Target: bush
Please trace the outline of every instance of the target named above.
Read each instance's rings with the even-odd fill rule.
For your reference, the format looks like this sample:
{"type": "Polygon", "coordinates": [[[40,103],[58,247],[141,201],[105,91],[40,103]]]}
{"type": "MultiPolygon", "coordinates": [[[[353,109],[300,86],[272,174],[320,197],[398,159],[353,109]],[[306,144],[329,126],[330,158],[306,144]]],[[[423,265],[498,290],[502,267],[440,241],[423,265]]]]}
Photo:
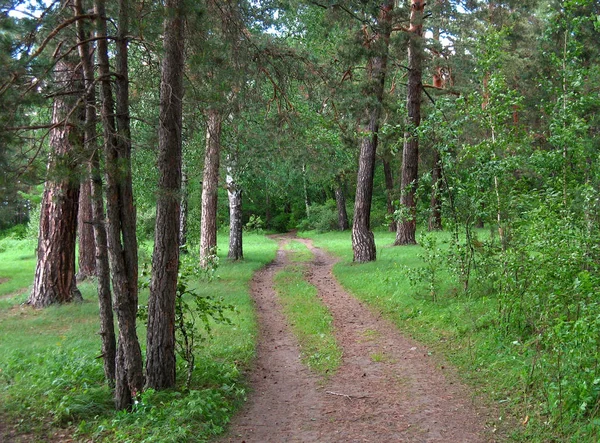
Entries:
{"type": "Polygon", "coordinates": [[[326,232],[333,231],[338,229],[338,216],[336,202],[331,199],[322,204],[314,204],[310,206],[310,213],[308,217],[300,222],[297,227],[302,230],[315,230],[321,233],[326,232]]]}

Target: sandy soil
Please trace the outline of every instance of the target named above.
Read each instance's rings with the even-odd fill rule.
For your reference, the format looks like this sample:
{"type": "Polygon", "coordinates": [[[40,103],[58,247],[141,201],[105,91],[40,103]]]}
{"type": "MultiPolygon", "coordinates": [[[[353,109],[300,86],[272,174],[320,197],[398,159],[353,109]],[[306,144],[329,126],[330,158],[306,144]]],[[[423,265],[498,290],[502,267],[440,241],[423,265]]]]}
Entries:
{"type": "Polygon", "coordinates": [[[249,376],[252,390],[247,405],[233,420],[228,433],[219,442],[445,442],[497,442],[497,437],[485,426],[490,413],[475,405],[472,393],[459,382],[454,370],[446,364],[432,358],[424,346],[403,336],[386,320],[375,314],[343,290],[332,275],[332,268],[337,260],[311,244],[310,240],[299,239],[312,250],[314,257],[308,266],[306,279],[318,289],[319,295],[333,315],[336,338],[343,349],[343,362],[338,372],[326,381],[312,373],[300,362],[298,345],[287,323],[273,287],[273,276],[286,265],[288,253],[281,248],[292,236],[279,236],[280,247],[276,260],[254,276],[252,286],[260,327],[260,335],[255,368],[249,376]]]}

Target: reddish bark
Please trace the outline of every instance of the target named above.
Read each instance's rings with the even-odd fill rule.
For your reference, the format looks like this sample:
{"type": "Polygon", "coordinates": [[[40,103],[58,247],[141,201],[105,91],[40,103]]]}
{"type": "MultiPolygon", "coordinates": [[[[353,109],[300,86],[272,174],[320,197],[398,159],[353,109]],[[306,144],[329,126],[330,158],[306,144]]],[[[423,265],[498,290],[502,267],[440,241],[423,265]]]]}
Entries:
{"type": "Polygon", "coordinates": [[[50,146],[52,150],[48,163],[48,176],[46,180],[41,209],[37,254],[37,263],[33,288],[27,303],[37,308],[45,307],[52,304],[69,302],[82,297],[75,284],[75,252],[79,187],[79,181],[77,175],[77,166],[73,153],[74,149],[82,147],[82,136],[77,119],[80,113],[73,109],[77,101],[75,95],[81,87],[81,78],[74,63],[62,59],[55,65],[54,80],[64,93],[57,95],[54,102],[52,120],[53,124],[67,120],[65,124],[54,127],[50,133],[50,146]]]}
{"type": "Polygon", "coordinates": [[[221,136],[221,112],[215,109],[209,109],[207,112],[207,128],[205,161],[204,165],[202,189],[201,228],[200,251],[200,263],[203,268],[207,265],[207,260],[215,251],[217,244],[217,203],[219,172],[221,136]]]}
{"type": "Polygon", "coordinates": [[[416,206],[415,195],[418,178],[418,171],[419,141],[417,132],[421,119],[422,74],[423,16],[424,2],[417,0],[411,0],[410,28],[408,50],[409,68],[407,90],[407,107],[409,128],[404,135],[405,140],[403,150],[401,181],[401,192],[400,205],[404,210],[403,219],[398,222],[395,245],[416,244],[416,206]]]}
{"type": "Polygon", "coordinates": [[[91,180],[86,179],[81,182],[79,196],[79,203],[78,220],[77,224],[78,228],[79,250],[77,280],[83,280],[96,275],[96,251],[92,221],[91,180]]]}

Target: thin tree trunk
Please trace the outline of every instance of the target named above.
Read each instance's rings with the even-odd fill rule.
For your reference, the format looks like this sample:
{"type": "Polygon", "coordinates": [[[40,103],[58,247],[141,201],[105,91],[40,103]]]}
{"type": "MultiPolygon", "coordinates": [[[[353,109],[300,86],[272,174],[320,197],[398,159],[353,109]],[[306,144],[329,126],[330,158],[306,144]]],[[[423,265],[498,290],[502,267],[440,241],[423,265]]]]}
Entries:
{"type": "Polygon", "coordinates": [[[304,162],[302,165],[303,189],[305,208],[306,218],[310,217],[310,203],[308,195],[307,183],[306,174],[306,165],[304,162]]]}
{"type": "Polygon", "coordinates": [[[92,222],[91,183],[90,179],[87,178],[81,181],[79,194],[78,227],[79,250],[77,280],[83,280],[96,275],[95,244],[92,222]]]}
{"type": "Polygon", "coordinates": [[[345,182],[342,177],[337,177],[336,182],[335,193],[336,203],[338,215],[338,227],[340,231],[345,231],[349,229],[349,224],[346,206],[346,201],[345,182]]]}
{"type": "MultiPolygon", "coordinates": [[[[428,231],[442,230],[441,205],[442,204],[440,192],[441,192],[442,180],[441,157],[438,149],[434,147],[433,152],[432,185],[430,203],[430,214],[428,224],[428,231]]],[[[437,52],[434,56],[434,62],[435,64],[433,78],[433,87],[443,89],[445,85],[443,74],[443,69],[440,63],[440,57],[437,52]]],[[[440,30],[437,26],[433,31],[433,39],[439,43],[440,39],[440,30]]],[[[442,5],[442,1],[437,0],[438,7],[442,5]]]]}
{"type": "Polygon", "coordinates": [[[376,34],[369,44],[375,46],[376,54],[372,55],[368,63],[368,75],[369,83],[367,92],[372,98],[374,102],[365,108],[366,124],[362,131],[365,135],[361,139],[361,146],[359,160],[352,234],[353,260],[357,262],[367,262],[376,260],[376,248],[373,234],[370,229],[370,215],[372,199],[376,152],[378,139],[379,121],[382,106],[390,36],[391,30],[391,18],[394,2],[386,1],[382,5],[379,18],[380,32],[376,34]]]}
{"type": "Polygon", "coordinates": [[[183,157],[182,160],[182,174],[180,213],[179,236],[179,241],[180,251],[187,254],[187,233],[188,225],[187,221],[188,213],[188,180],[183,163],[183,157]]]}
{"type": "Polygon", "coordinates": [[[440,194],[441,190],[442,180],[441,160],[439,150],[434,148],[434,155],[432,173],[432,185],[430,205],[430,215],[428,225],[429,231],[442,230],[441,205],[441,198],[440,194]]]}
{"type": "Polygon", "coordinates": [[[183,90],[184,42],[183,0],[167,0],[165,7],[164,32],[164,56],[162,64],[160,97],[159,154],[158,165],[160,174],[156,215],[155,241],[152,265],[152,276],[148,312],[148,325],[146,371],[146,386],[155,389],[173,388],[175,384],[176,367],[175,344],[175,307],[179,262],[179,241],[182,153],[182,108],[183,90]]]}
{"type": "Polygon", "coordinates": [[[40,216],[40,224],[37,253],[37,263],[33,288],[27,303],[37,308],[45,307],[52,304],[71,302],[82,297],[75,284],[75,254],[79,189],[79,179],[77,175],[77,167],[73,154],[74,149],[82,144],[82,136],[77,119],[80,114],[74,107],[76,103],[75,95],[81,87],[81,79],[73,63],[61,59],[55,66],[54,81],[65,92],[54,99],[52,122],[56,124],[68,119],[67,123],[54,127],[50,133],[50,146],[52,150],[48,163],[48,174],[45,185],[40,216]],[[60,168],[60,174],[55,171],[60,168]]]}
{"type": "Polygon", "coordinates": [[[236,174],[236,161],[230,156],[228,160],[226,181],[228,193],[229,205],[230,225],[229,244],[228,259],[233,260],[239,260],[243,259],[243,245],[242,194],[242,190],[239,184],[235,178],[236,174]]]}
{"type": "MultiPolygon", "coordinates": [[[[97,122],[95,81],[93,68],[94,64],[94,56],[87,42],[89,34],[84,30],[83,21],[77,21],[78,47],[84,78],[84,83],[86,91],[86,105],[84,139],[85,151],[90,157],[88,166],[90,191],[89,201],[91,208],[91,226],[93,230],[95,257],[95,273],[97,277],[97,290],[99,299],[101,347],[105,376],[110,386],[114,386],[115,376],[116,341],[112,308],[112,298],[110,290],[110,274],[107,247],[102,182],[99,163],[96,126],[97,122]]],[[[75,16],[83,15],[82,0],[75,0],[75,16]]]]}
{"type": "Polygon", "coordinates": [[[385,182],[386,190],[386,197],[387,213],[390,218],[390,223],[388,228],[389,232],[396,232],[397,227],[394,218],[393,220],[394,210],[393,199],[394,187],[393,174],[390,159],[388,156],[389,154],[388,152],[387,155],[382,156],[382,161],[383,165],[385,182]]]}
{"type": "Polygon", "coordinates": [[[408,51],[409,68],[407,90],[407,105],[409,130],[405,131],[402,164],[400,205],[404,212],[402,219],[398,221],[395,245],[403,245],[416,244],[416,205],[415,196],[418,178],[418,155],[419,143],[417,130],[421,120],[422,67],[423,36],[423,11],[425,3],[419,0],[411,0],[411,9],[408,51]]]}
{"type": "Polygon", "coordinates": [[[101,80],[101,112],[104,129],[107,193],[107,239],[112,277],[116,315],[119,329],[115,374],[115,405],[117,409],[126,409],[130,407],[134,397],[140,393],[144,386],[141,350],[136,330],[137,298],[137,240],[135,236],[135,214],[131,189],[131,176],[129,122],[127,55],[128,4],[126,0],[120,0],[116,51],[117,103],[116,107],[117,125],[115,125],[115,105],[113,98],[106,40],[106,17],[104,0],[95,0],[95,7],[98,20],[98,63],[101,80]]]}
{"type": "Polygon", "coordinates": [[[205,161],[204,166],[202,188],[201,227],[200,252],[200,263],[202,267],[207,267],[210,256],[216,253],[217,239],[217,205],[218,187],[220,155],[221,115],[219,111],[215,109],[209,109],[207,112],[207,128],[205,161]]]}

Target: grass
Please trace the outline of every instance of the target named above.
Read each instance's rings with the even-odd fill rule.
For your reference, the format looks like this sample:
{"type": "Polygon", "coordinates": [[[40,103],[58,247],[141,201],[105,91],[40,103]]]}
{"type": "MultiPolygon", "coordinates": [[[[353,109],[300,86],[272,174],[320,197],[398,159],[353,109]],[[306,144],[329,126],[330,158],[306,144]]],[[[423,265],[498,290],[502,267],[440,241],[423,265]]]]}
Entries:
{"type": "MultiPolygon", "coordinates": [[[[376,232],[377,261],[360,265],[352,262],[352,252],[349,232],[320,234],[309,232],[302,235],[313,239],[314,243],[342,259],[334,268],[334,274],[347,290],[382,313],[405,333],[428,345],[434,354],[439,354],[459,368],[461,376],[498,411],[497,426],[509,416],[516,418],[511,425],[504,425],[505,432],[518,441],[552,441],[552,434],[544,423],[544,417],[536,407],[534,399],[526,398],[526,384],[528,372],[531,366],[531,355],[493,327],[497,307],[493,296],[470,297],[463,295],[457,284],[450,279],[447,273],[440,274],[440,285],[435,299],[431,297],[426,285],[412,286],[406,273],[422,265],[422,248],[418,246],[393,247],[394,233],[376,232]],[[527,426],[515,424],[529,417],[527,426]]],[[[436,233],[439,248],[446,248],[449,240],[448,233],[436,233]]],[[[372,360],[377,361],[386,357],[381,355],[371,355],[372,360]]]]}
{"type": "Polygon", "coordinates": [[[342,352],[336,342],[333,330],[333,319],[329,311],[317,296],[317,289],[305,280],[305,268],[302,264],[312,259],[312,253],[300,242],[292,241],[285,248],[292,251],[291,260],[294,264],[277,273],[275,277],[275,288],[282,303],[284,312],[300,344],[301,349],[302,361],[318,373],[322,375],[332,375],[339,367],[341,363],[342,352]]]}
{"type": "MultiPolygon", "coordinates": [[[[198,285],[198,292],[220,297],[237,308],[231,315],[233,326],[214,324],[213,338],[203,343],[197,354],[191,391],[145,392],[131,413],[114,412],[110,389],[104,384],[98,332],[98,311],[93,284],[80,285],[86,302],[36,310],[18,305],[22,297],[1,300],[0,309],[0,417],[11,421],[20,433],[28,433],[40,441],[46,441],[56,428],[67,427],[81,440],[133,442],[161,442],[204,441],[221,432],[236,408],[243,402],[246,393],[242,373],[254,356],[257,327],[249,291],[249,282],[254,272],[274,258],[276,243],[261,236],[247,235],[245,239],[245,261],[231,263],[222,258],[216,279],[212,283],[198,285]]],[[[31,257],[19,275],[10,270],[18,256],[32,256],[28,245],[17,242],[0,254],[0,278],[10,272],[13,291],[27,287],[32,283],[35,260],[31,257]]],[[[184,384],[185,366],[179,363],[180,386],[184,384]]],[[[142,347],[145,341],[144,327],[140,324],[138,331],[142,347]]],[[[147,293],[141,292],[140,303],[145,303],[147,293]]],[[[219,238],[219,244],[226,244],[226,238],[219,238]]]]}

